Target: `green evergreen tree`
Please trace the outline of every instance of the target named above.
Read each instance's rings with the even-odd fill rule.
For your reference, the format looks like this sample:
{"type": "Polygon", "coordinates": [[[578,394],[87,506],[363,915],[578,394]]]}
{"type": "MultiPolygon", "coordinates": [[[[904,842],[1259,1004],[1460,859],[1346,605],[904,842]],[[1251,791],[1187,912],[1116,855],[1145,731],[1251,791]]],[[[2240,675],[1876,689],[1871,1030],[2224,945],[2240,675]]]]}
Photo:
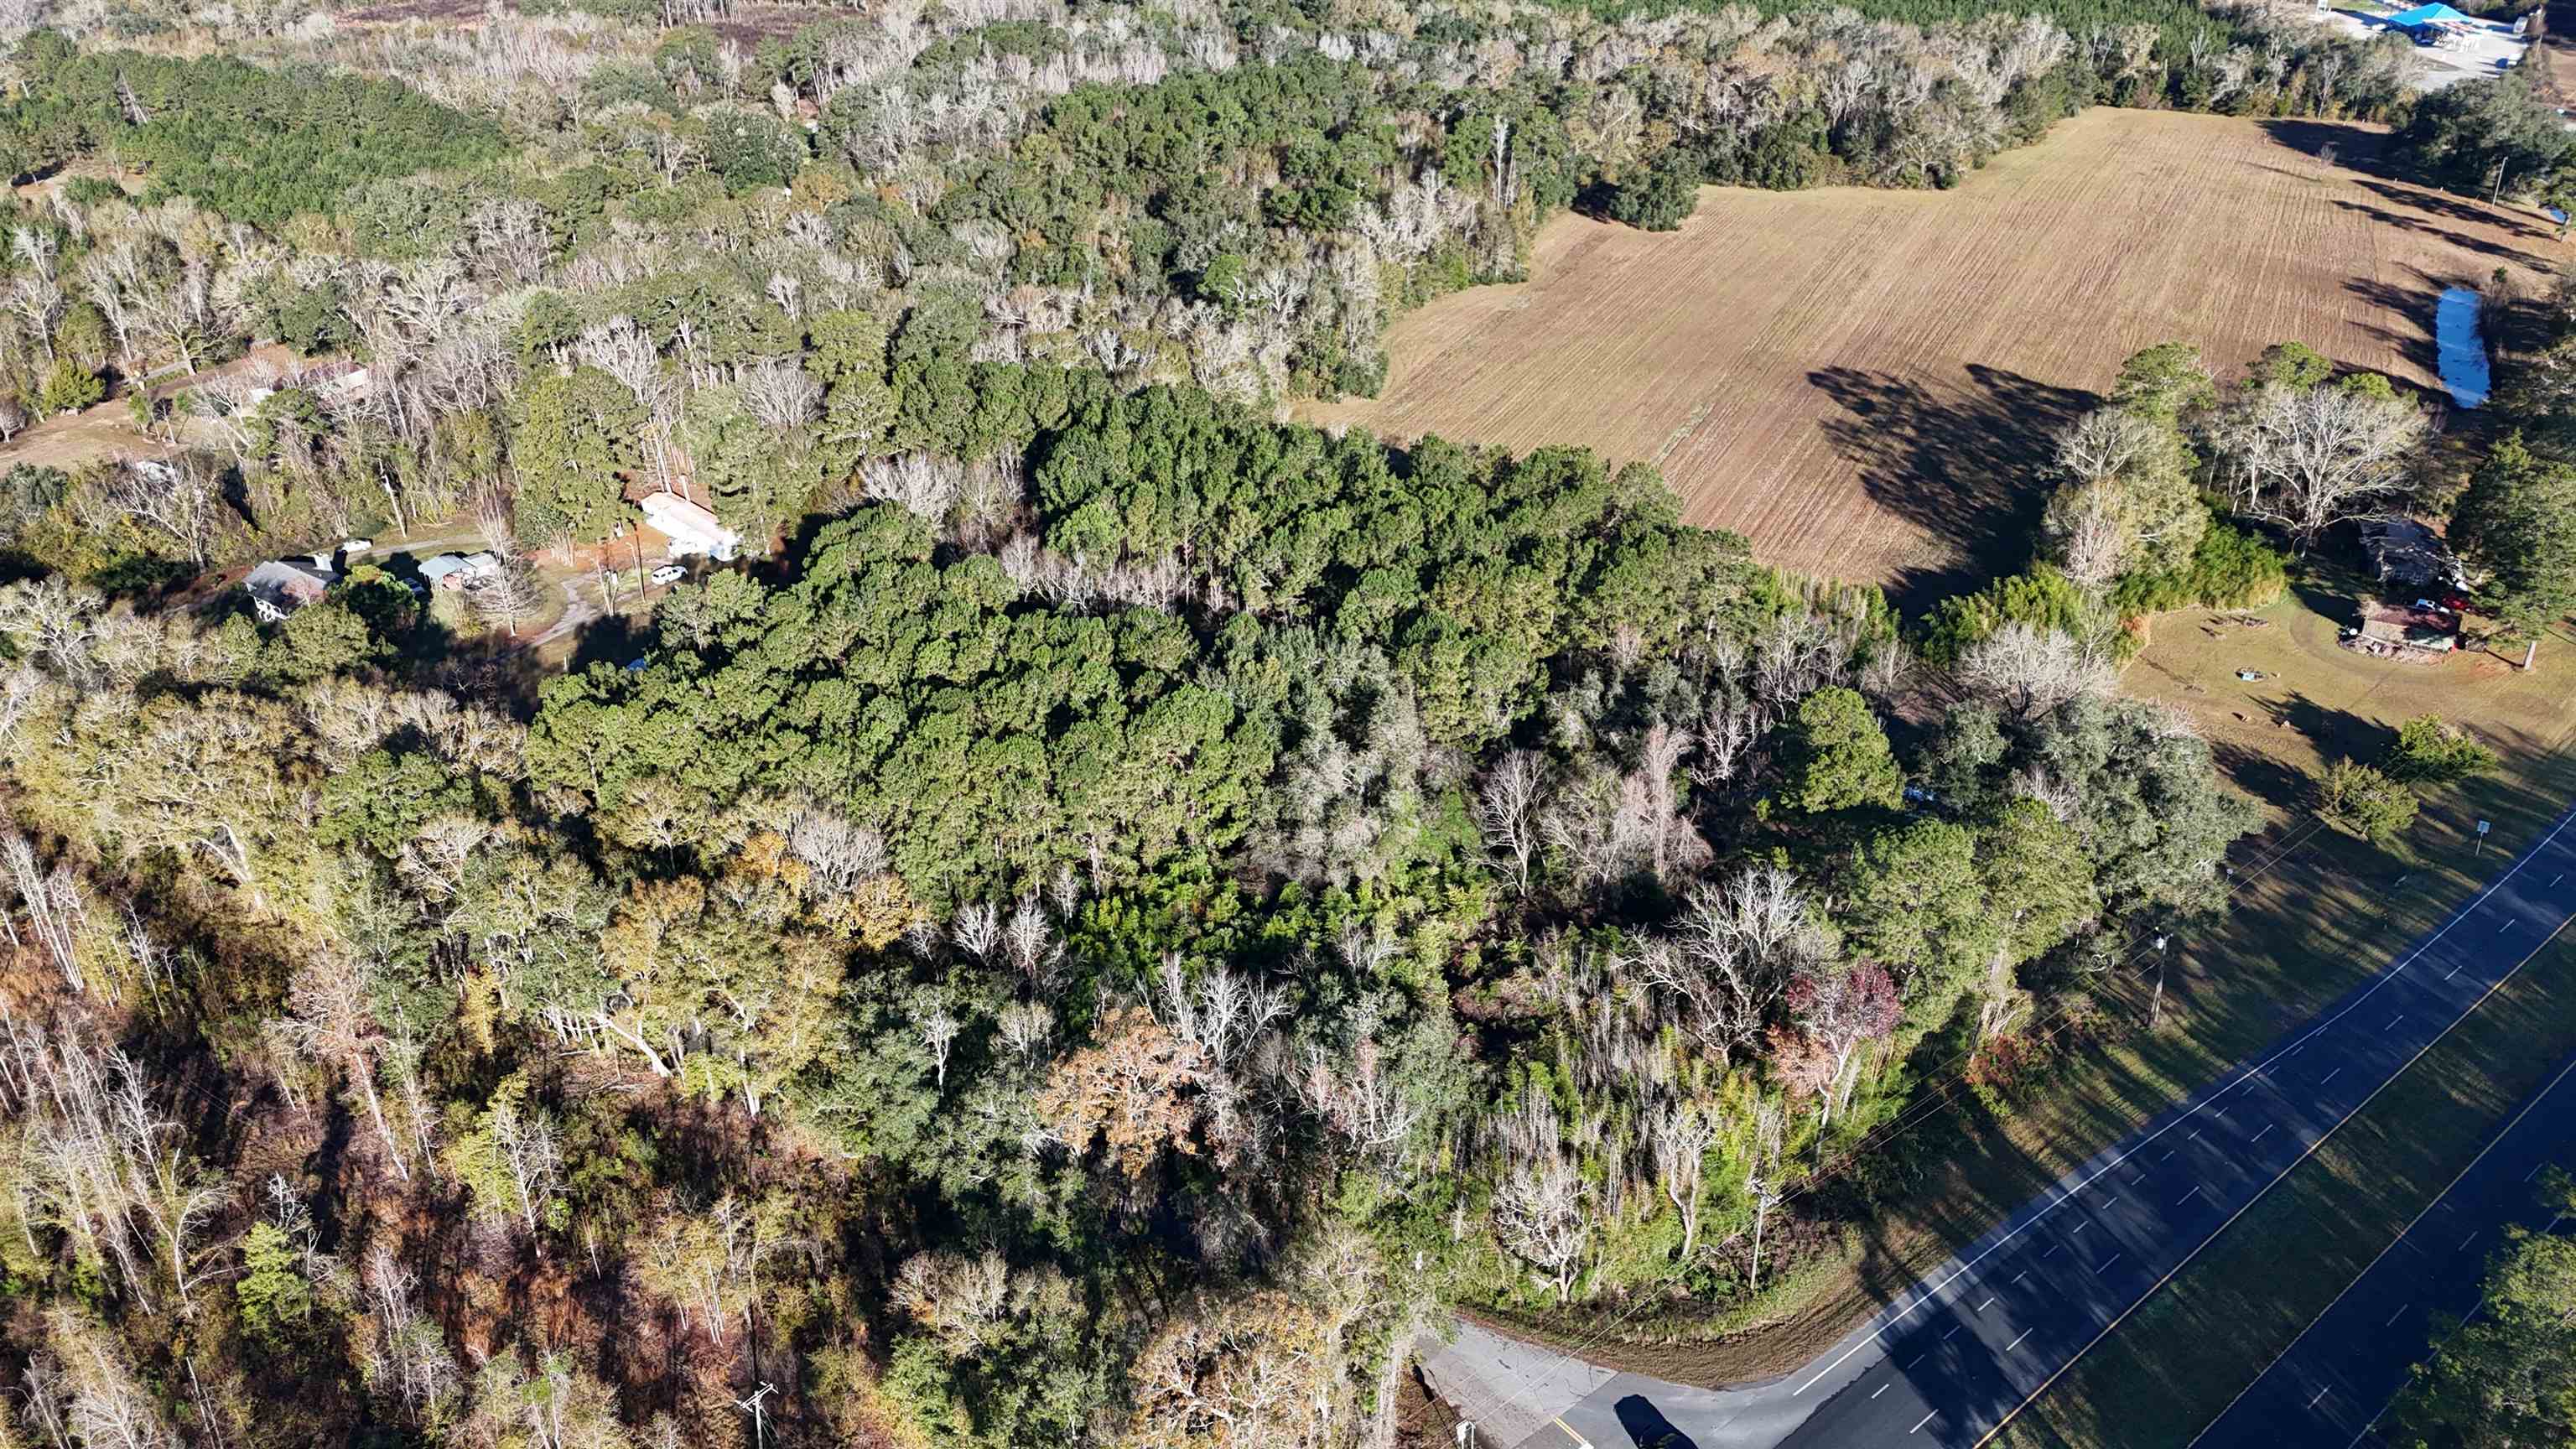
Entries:
{"type": "Polygon", "coordinates": [[[1854,690],[1837,686],[1818,690],[1802,701],[1784,730],[1783,752],[1784,800],[1794,808],[1812,814],[1867,807],[1891,809],[1900,803],[1904,781],[1884,731],[1865,699],[1854,690]]]}

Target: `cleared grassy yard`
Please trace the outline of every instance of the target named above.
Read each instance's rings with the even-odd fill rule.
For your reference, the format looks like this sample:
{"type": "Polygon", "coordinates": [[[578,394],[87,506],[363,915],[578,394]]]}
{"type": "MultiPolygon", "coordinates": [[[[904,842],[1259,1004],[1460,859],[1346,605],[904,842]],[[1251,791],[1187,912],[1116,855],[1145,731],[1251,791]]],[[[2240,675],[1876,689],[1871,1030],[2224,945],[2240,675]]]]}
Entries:
{"type": "MultiPolygon", "coordinates": [[[[2213,628],[2218,615],[2183,613],[2158,620],[2151,645],[2125,676],[2132,691],[2168,699],[2203,724],[2235,783],[2264,801],[2274,824],[2236,853],[2240,882],[2225,918],[2176,939],[2160,1028],[2146,1029],[2155,976],[2148,967],[2104,977],[2093,992],[2113,1030],[2086,1040],[2039,1098],[2000,1122],[1971,1105],[1923,1118],[1897,1199],[1864,1220],[1847,1254],[1801,1273],[1760,1324],[1622,1319],[1610,1343],[1595,1341],[1600,1324],[1558,1324],[1558,1336],[1586,1343],[1592,1358],[1683,1382],[1737,1383],[1790,1370],[2062,1173],[2386,965],[2403,944],[2434,928],[2485,877],[2537,836],[2576,793],[2576,636],[2553,636],[2528,675],[2480,652],[2428,666],[2383,664],[2335,647],[2335,632],[2348,604],[2327,577],[2258,612],[2266,626],[2213,628]],[[2500,753],[2502,772],[2437,793],[2397,854],[2322,827],[2307,807],[2307,781],[2322,762],[2344,753],[2372,757],[2405,717],[2431,712],[2470,726],[2500,753]],[[2485,855],[2475,855],[2475,821],[2494,824],[2485,855]],[[2239,668],[2266,676],[2253,684],[2236,679],[2239,668]]],[[[2509,1080],[2520,1062],[2554,1063],[2568,1048],[2540,1036],[2498,1047],[2493,1069],[2509,1080]]],[[[2464,1101],[2487,1102],[2460,1076],[2464,1101]]],[[[2250,1341],[2234,1349],[2262,1363],[2250,1341]]]]}

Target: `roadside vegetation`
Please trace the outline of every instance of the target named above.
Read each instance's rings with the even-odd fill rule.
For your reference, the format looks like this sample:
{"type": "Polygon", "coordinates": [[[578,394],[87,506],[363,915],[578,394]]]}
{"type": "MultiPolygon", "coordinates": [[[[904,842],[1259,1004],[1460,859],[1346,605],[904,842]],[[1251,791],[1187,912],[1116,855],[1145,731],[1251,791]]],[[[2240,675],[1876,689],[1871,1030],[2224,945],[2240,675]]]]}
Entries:
{"type": "MultiPolygon", "coordinates": [[[[2073,1449],[2078,1446],[2184,1444],[2201,1431],[2451,1183],[2525,1094],[2545,1084],[2576,1046],[2576,948],[2563,941],[2551,944],[2233,1226],[2178,1277],[1995,1438],[2006,1449],[2073,1449]]],[[[2441,1365],[2418,1404],[2393,1406],[2380,1431],[2387,1443],[2444,1445],[2551,1441],[2479,1437],[2481,1431],[2527,1427],[2505,1395],[2478,1404],[2476,1380],[2522,1348],[2472,1339],[2449,1364],[2431,1349],[2428,1363],[2441,1365]]],[[[2537,1360],[2531,1366],[2549,1373],[2556,1361],[2537,1360]]]]}
{"type": "MultiPolygon", "coordinates": [[[[2576,954],[2562,940],[2540,951],[2523,973],[2282,1184],[2101,1348],[2073,1367],[2001,1440],[2027,1446],[2143,1444],[2186,1438],[2209,1420],[2379,1253],[2477,1151],[2509,1106],[2576,1051],[2565,998],[2576,986],[2576,954]]],[[[2482,540],[2480,528],[2564,483],[2566,395],[2555,386],[2568,344],[2567,300],[2554,301],[2531,351],[2509,362],[2490,454],[2458,500],[2451,535],[2490,570],[2481,601],[2500,625],[2479,673],[2500,683],[2515,663],[2569,652],[2560,575],[2520,572],[2525,560],[2565,559],[2555,519],[2517,530],[2505,548],[2482,540]]],[[[2320,902],[2299,916],[2325,927],[2339,910],[2369,919],[2365,895],[2381,898],[2367,962],[2434,922],[2404,905],[2421,886],[2431,902],[2452,900],[2484,859],[2469,818],[2491,820],[2507,843],[2528,840],[2576,790],[2569,683],[2562,681],[2517,705],[2500,696],[2489,726],[2503,773],[2463,784],[2472,808],[2450,808],[2440,829],[2448,847],[2404,852],[2375,869],[2352,866],[2317,884],[2320,902]]],[[[2377,721],[2340,718],[2335,695],[2307,693],[2319,676],[2308,664],[2260,686],[2300,720],[2296,732],[2317,758],[2407,789],[2484,764],[2458,737],[2417,722],[2390,734],[2377,721]],[[2376,769],[2354,763],[2361,742],[2376,737],[2386,754],[2376,769]]],[[[2411,1403],[2401,1421],[2427,1443],[2475,1443],[2484,1428],[2512,1435],[2519,1420],[2503,1398],[2483,1410],[2463,1409],[2489,1340],[2469,1339],[2411,1403]]],[[[2368,835],[2368,811],[2337,810],[2331,766],[2319,804],[2357,834],[2368,835]]],[[[2250,655],[2241,637],[2227,646],[2235,658],[2294,659],[2280,647],[2250,655]]]]}
{"type": "MultiPolygon", "coordinates": [[[[2413,1382],[2394,1407],[2393,1430],[2439,1449],[2477,1449],[2562,1440],[2576,1434],[2576,1385],[2568,1379],[2576,1353],[2569,1326],[2576,1321],[2576,1243],[2550,1232],[2534,1232],[2516,1225],[2490,1262],[2474,1320],[2437,1323],[2429,1360],[2417,1367],[2413,1382]]],[[[2543,1174],[2538,1195],[2555,1220],[2576,1209],[2576,1185],[2561,1167],[2543,1174]]]]}

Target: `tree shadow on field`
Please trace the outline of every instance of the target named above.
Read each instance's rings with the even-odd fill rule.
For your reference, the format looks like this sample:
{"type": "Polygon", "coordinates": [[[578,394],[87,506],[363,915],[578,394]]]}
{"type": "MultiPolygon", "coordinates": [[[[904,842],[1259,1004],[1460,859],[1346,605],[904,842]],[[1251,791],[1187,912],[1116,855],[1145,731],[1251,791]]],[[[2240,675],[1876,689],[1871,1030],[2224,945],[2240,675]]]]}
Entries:
{"type": "Polygon", "coordinates": [[[2471,198],[2458,197],[2420,185],[2395,181],[2373,180],[2360,183],[2363,189],[2393,204],[2410,207],[2456,222],[2494,227],[2518,238],[2539,241],[2548,240],[2552,233],[2522,213],[2471,198]]]}
{"type": "Polygon", "coordinates": [[[2259,122],[2260,127],[2271,140],[2318,161],[2346,170],[2377,177],[2392,176],[2391,145],[2385,137],[2346,125],[2299,119],[2276,119],[2259,122]]]}
{"type": "MultiPolygon", "coordinates": [[[[2447,284],[2418,268],[2409,267],[2418,284],[2402,285],[2368,277],[2351,277],[2343,284],[2347,293],[2388,314],[2415,319],[2420,330],[2410,333],[2378,323],[2355,323],[2356,329],[2384,344],[2423,376],[2439,378],[2438,348],[2434,332],[2441,293],[2447,284]]],[[[2353,364],[2337,358],[2338,370],[2349,369],[2353,364]]]]}
{"type": "Polygon", "coordinates": [[[2377,763],[2397,739],[2394,731],[2383,724],[2350,711],[2320,704],[2300,691],[2295,691],[2268,706],[2289,728],[2307,739],[2325,761],[2347,757],[2366,764],[2377,763]]]}
{"type": "Polygon", "coordinates": [[[2212,743],[2212,757],[2227,780],[2246,793],[2286,813],[2302,812],[2315,803],[2315,787],[2309,776],[2268,753],[2245,745],[2222,741],[2212,743]]]}
{"type": "Polygon", "coordinates": [[[1880,371],[1833,367],[1810,372],[1807,379],[1842,409],[1821,424],[1839,454],[1858,469],[1864,488],[1876,503],[1954,547],[1960,559],[1945,567],[1899,569],[1887,587],[1891,601],[1908,615],[1921,612],[1944,597],[1978,587],[1990,576],[2016,571],[2026,562],[2047,490],[2044,475],[2054,434],[2100,401],[2088,391],[2045,384],[2010,371],[1971,364],[1968,387],[1956,389],[1880,371]]]}
{"type": "Polygon", "coordinates": [[[2458,248],[2500,261],[2536,269],[2545,269],[2549,264],[2544,259],[2495,241],[2469,235],[2422,216],[2409,215],[2360,201],[2340,200],[2333,203],[2339,209],[2357,213],[2381,224],[2426,235],[2458,248]]]}

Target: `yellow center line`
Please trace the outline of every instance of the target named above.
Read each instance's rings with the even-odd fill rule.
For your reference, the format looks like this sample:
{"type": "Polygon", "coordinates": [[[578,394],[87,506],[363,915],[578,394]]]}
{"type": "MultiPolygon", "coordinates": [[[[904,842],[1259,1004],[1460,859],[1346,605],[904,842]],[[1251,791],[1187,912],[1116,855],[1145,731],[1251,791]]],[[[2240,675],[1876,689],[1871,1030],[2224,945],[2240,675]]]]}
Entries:
{"type": "Polygon", "coordinates": [[[2184,1270],[2207,1246],[2219,1240],[2234,1223],[2257,1204],[2391,1085],[2403,1077],[2424,1056],[2480,1009],[2563,931],[2568,921],[2564,918],[2556,928],[2403,1065],[2303,1150],[2294,1160],[2180,1260],[1984,1434],[1971,1449],[1982,1449],[2062,1376],[2184,1270]]]}
{"type": "Polygon", "coordinates": [[[2304,1340],[2308,1333],[2372,1271],[2482,1163],[2526,1117],[2572,1073],[2576,1073],[2576,1059],[2571,1059],[2510,1118],[2467,1165],[2428,1201],[2397,1235],[2300,1331],[2228,1405],[2185,1446],[2195,1445],[2222,1419],[2304,1340]]]}

